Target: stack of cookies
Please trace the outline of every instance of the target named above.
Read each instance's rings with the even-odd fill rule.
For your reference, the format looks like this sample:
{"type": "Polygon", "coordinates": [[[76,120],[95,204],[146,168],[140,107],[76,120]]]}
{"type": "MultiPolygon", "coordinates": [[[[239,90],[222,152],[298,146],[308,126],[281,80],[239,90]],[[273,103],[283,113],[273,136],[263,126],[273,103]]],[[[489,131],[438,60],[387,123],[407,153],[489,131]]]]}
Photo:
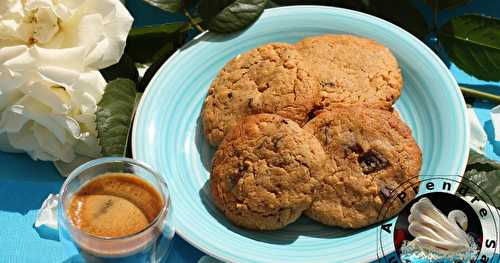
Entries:
{"type": "Polygon", "coordinates": [[[215,204],[234,224],[250,229],[271,230],[282,228],[298,219],[302,213],[323,224],[348,228],[361,228],[391,217],[400,211],[417,194],[409,187],[417,185],[421,162],[421,153],[408,127],[391,108],[401,93],[403,82],[397,61],[388,49],[372,40],[349,35],[325,35],[306,38],[296,44],[272,43],[256,48],[238,56],[225,65],[210,87],[202,114],[205,135],[210,144],[218,147],[213,162],[210,181],[212,197],[215,204]]]}

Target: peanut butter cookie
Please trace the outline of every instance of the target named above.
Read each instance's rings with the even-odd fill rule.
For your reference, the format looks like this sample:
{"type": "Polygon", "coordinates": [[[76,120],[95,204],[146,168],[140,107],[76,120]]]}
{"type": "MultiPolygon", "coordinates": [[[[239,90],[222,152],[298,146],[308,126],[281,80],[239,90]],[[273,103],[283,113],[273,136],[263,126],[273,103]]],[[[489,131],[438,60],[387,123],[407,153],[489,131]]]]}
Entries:
{"type": "Polygon", "coordinates": [[[372,40],[351,35],[325,35],[305,38],[295,45],[302,55],[308,70],[320,81],[321,99],[321,107],[326,108],[340,106],[359,105],[378,108],[389,109],[399,96],[403,85],[403,81],[397,61],[389,49],[372,40]]]}
{"type": "Polygon", "coordinates": [[[322,145],[328,157],[322,183],[310,208],[306,211],[306,215],[324,224],[349,228],[360,228],[380,221],[393,216],[415,197],[418,185],[418,177],[421,166],[421,152],[408,127],[396,114],[383,110],[358,107],[340,107],[319,114],[307,124],[304,128],[315,135],[322,145]]]}
{"type": "Polygon", "coordinates": [[[226,217],[236,225],[251,229],[266,230],[273,230],[282,228],[298,219],[302,212],[310,206],[314,192],[318,187],[326,156],[318,140],[292,120],[273,114],[260,114],[244,117],[230,130],[215,154],[210,180],[212,197],[217,207],[224,213],[226,217]]]}
{"type": "Polygon", "coordinates": [[[228,131],[241,117],[253,114],[262,113],[274,113],[293,120],[300,125],[305,124],[309,113],[319,101],[319,83],[305,70],[302,58],[294,46],[283,43],[274,43],[259,47],[238,56],[226,64],[212,83],[205,101],[202,117],[205,135],[211,145],[219,145],[228,131]]]}

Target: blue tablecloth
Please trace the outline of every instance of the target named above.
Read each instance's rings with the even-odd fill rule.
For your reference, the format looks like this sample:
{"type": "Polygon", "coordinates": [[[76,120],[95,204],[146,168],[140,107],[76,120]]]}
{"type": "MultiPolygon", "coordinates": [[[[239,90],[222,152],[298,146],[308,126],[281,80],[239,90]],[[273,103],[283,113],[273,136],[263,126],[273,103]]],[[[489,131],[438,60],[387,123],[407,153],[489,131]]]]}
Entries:
{"type": "MultiPolygon", "coordinates": [[[[10,154],[0,153],[0,262],[65,262],[61,245],[58,241],[55,233],[48,231],[38,231],[34,229],[33,225],[38,209],[47,195],[58,191],[63,181],[51,163],[45,162],[35,162],[23,154],[10,154]]],[[[180,15],[166,14],[159,10],[148,6],[137,0],[129,0],[127,4],[130,11],[135,18],[135,26],[141,26],[185,19],[180,15]]],[[[482,101],[474,103],[475,110],[488,135],[489,141],[485,151],[489,158],[500,160],[500,142],[494,141],[493,127],[489,116],[490,110],[494,105],[488,102],[482,101]]],[[[478,12],[494,16],[500,16],[500,1],[478,0],[467,5],[450,11],[441,12],[437,23],[441,24],[452,16],[468,12],[478,12]]],[[[174,243],[174,250],[166,262],[186,263],[196,262],[203,254],[176,235],[174,243]]],[[[496,90],[500,95],[500,83],[484,82],[469,76],[449,62],[445,61],[460,84],[472,85],[476,88],[491,91],[496,90]]],[[[430,18],[430,9],[422,4],[423,1],[415,1],[426,17],[430,18]]]]}

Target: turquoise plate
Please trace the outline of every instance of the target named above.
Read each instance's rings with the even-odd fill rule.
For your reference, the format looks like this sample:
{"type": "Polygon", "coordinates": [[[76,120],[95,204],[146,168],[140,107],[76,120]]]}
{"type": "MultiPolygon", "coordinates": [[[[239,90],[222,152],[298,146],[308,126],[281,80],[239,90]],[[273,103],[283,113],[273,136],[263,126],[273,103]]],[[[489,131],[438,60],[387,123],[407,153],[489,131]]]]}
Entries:
{"type": "MultiPolygon", "coordinates": [[[[320,225],[304,218],[280,231],[270,232],[247,231],[231,225],[215,208],[210,201],[207,183],[211,158],[214,151],[205,141],[200,122],[200,111],[210,83],[224,64],[237,55],[262,44],[278,41],[293,43],[307,36],[329,33],[354,34],[371,38],[390,48],[397,58],[403,71],[405,83],[403,93],[396,105],[397,110],[412,129],[414,135],[423,152],[422,176],[449,175],[454,176],[463,172],[468,154],[469,125],[467,121],[465,104],[454,79],[446,67],[433,52],[413,36],[396,26],[383,20],[358,12],[336,8],[308,6],[267,9],[260,19],[245,31],[231,35],[202,34],[182,48],[165,63],[151,82],[140,103],[135,122],[132,141],[134,157],[150,164],[164,175],[171,191],[177,233],[191,244],[212,256],[229,262],[366,262],[377,258],[376,226],[352,231],[320,225]]],[[[385,248],[392,247],[392,240],[381,240],[385,248]]]]}

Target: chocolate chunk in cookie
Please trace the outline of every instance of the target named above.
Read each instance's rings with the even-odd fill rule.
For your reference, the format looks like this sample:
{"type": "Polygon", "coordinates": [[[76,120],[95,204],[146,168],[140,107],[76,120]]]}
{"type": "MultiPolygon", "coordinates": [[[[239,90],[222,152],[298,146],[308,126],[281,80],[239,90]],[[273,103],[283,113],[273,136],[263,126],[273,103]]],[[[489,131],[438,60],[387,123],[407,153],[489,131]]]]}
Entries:
{"type": "Polygon", "coordinates": [[[361,154],[358,158],[358,162],[360,165],[362,169],[363,173],[368,174],[379,171],[387,167],[389,164],[388,160],[384,158],[384,156],[380,153],[375,150],[371,149],[365,153],[361,154]]]}
{"type": "Polygon", "coordinates": [[[399,186],[403,183],[417,185],[421,162],[421,153],[418,146],[411,135],[411,131],[396,114],[383,110],[360,107],[338,107],[320,114],[308,123],[304,128],[314,134],[321,143],[328,157],[325,176],[312,204],[305,214],[324,224],[349,228],[360,228],[377,222],[394,215],[403,208],[405,204],[414,198],[415,192],[411,189],[406,191],[404,202],[396,201],[383,209],[384,202],[393,201],[404,188],[399,186]]]}

